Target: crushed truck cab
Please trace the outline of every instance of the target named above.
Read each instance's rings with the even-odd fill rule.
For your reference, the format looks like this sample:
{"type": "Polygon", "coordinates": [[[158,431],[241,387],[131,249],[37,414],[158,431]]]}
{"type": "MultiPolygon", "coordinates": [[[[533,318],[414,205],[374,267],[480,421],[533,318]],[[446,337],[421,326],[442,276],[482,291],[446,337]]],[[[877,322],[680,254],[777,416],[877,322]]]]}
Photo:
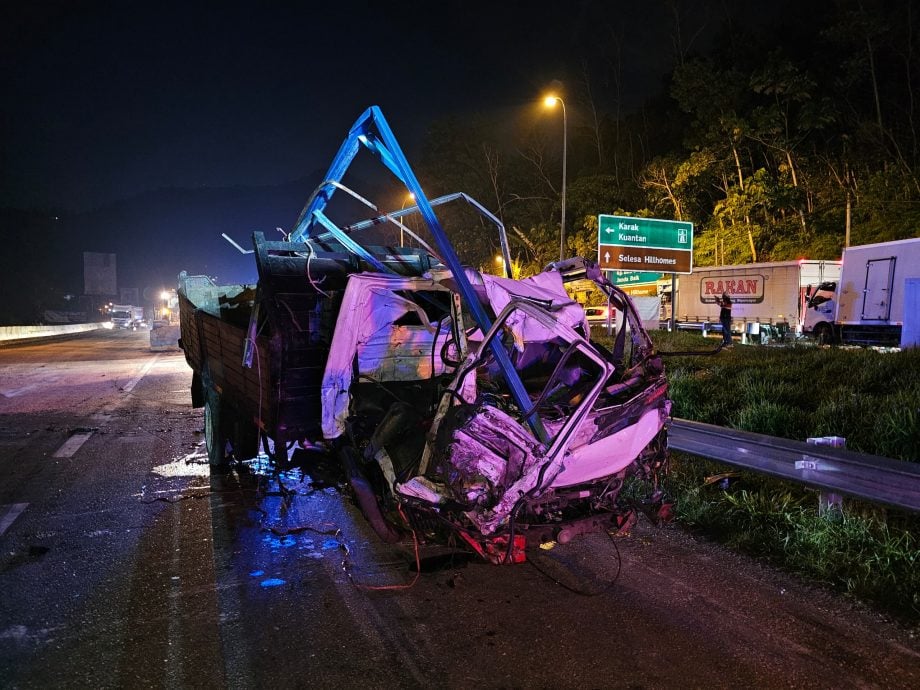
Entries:
{"type": "MultiPolygon", "coordinates": [[[[606,280],[596,264],[577,257],[550,265],[541,274],[518,281],[462,266],[433,210],[443,201],[471,201],[459,194],[429,202],[411,173],[378,110],[370,116],[382,133],[379,140],[369,135],[364,119],[351,132],[377,152],[415,195],[417,207],[436,242],[421,249],[382,247],[360,242],[355,229],[394,219],[396,211],[341,229],[325,215],[322,200],[336,190],[346,165],[339,157],[285,242],[267,242],[259,232],[252,237],[260,282],[255,286],[217,286],[201,276],[180,276],[181,347],[194,371],[193,402],[204,407],[211,462],[250,459],[261,447],[274,462],[286,463],[292,446],[326,450],[338,459],[354,498],[380,538],[393,542],[411,534],[424,541],[463,543],[494,563],[520,562],[529,547],[599,529],[615,530],[631,523],[635,508],[620,492],[632,476],[659,499],[658,480],[667,463],[666,432],[670,411],[664,367],[629,296],[606,280]],[[566,282],[593,280],[619,316],[608,347],[592,341],[584,310],[565,291],[566,282]]],[[[501,223],[485,212],[496,225],[507,266],[507,243],[501,223]]],[[[350,144],[342,148],[348,161],[354,154],[350,144]]]]}
{"type": "Polygon", "coordinates": [[[480,285],[494,323],[488,334],[475,331],[467,336],[451,322],[457,319],[455,295],[436,278],[396,278],[374,274],[355,275],[348,279],[322,382],[323,436],[334,446],[339,439],[368,439],[358,450],[365,468],[371,465],[392,508],[402,500],[438,513],[448,506],[461,506],[464,519],[484,536],[507,530],[515,510],[519,531],[539,541],[553,539],[568,523],[564,518],[572,496],[614,515],[618,493],[633,464],[640,464],[642,476],[652,476],[663,463],[663,430],[670,415],[664,373],[628,297],[612,290],[613,300],[627,316],[615,354],[587,340],[588,329],[582,308],[567,296],[560,271],[552,270],[519,282],[484,274],[472,274],[473,283],[480,285]],[[495,341],[508,353],[532,404],[524,411],[515,405],[490,348],[495,341]],[[534,416],[547,436],[539,439],[526,420],[534,416]],[[537,527],[541,517],[553,517],[543,530],[537,527]]]}

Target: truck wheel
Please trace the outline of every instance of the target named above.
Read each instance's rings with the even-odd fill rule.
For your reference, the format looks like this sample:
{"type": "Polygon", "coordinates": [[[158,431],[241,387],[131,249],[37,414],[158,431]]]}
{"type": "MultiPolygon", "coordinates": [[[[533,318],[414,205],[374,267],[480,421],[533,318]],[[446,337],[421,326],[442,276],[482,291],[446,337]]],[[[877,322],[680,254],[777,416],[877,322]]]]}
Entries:
{"type": "Polygon", "coordinates": [[[816,340],[819,345],[830,345],[833,341],[833,332],[831,326],[826,323],[820,323],[815,328],[815,336],[816,340]]]}
{"type": "Polygon", "coordinates": [[[231,443],[233,456],[237,461],[249,460],[256,457],[259,452],[259,430],[246,415],[237,414],[234,421],[233,434],[231,439],[231,443]]]}
{"type": "Polygon", "coordinates": [[[369,480],[365,477],[360,468],[357,452],[351,446],[344,446],[339,451],[339,456],[344,468],[355,499],[358,506],[373,529],[382,540],[387,543],[397,543],[401,537],[400,533],[387,521],[381,511],[379,503],[369,480]]]}
{"type": "Polygon", "coordinates": [[[221,466],[227,463],[227,436],[225,428],[224,413],[220,399],[220,395],[210,387],[205,393],[204,416],[205,438],[209,462],[210,466],[221,466]]]}
{"type": "Polygon", "coordinates": [[[201,375],[194,371],[190,389],[193,408],[199,408],[204,407],[206,395],[201,375]]]}

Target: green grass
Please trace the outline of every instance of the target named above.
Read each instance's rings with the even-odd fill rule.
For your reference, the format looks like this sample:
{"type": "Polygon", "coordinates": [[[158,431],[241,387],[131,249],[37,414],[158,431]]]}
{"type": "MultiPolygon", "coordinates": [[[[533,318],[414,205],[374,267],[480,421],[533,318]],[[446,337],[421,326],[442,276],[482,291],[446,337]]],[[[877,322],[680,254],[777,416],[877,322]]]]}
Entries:
{"type": "MultiPolygon", "coordinates": [[[[819,348],[806,345],[770,347],[739,346],[712,356],[682,356],[665,358],[675,417],[805,441],[806,437],[835,435],[847,438],[848,449],[920,463],[920,348],[884,353],[862,349],[819,348]]],[[[695,334],[658,332],[651,334],[661,352],[713,349],[715,341],[695,334]]]]}
{"type": "MultiPolygon", "coordinates": [[[[816,436],[843,436],[848,449],[920,463],[920,349],[893,352],[794,345],[776,347],[738,346],[711,356],[682,356],[665,358],[675,417],[798,440],[816,436]]],[[[749,472],[734,472],[726,488],[723,482],[707,482],[707,478],[725,472],[730,468],[692,456],[673,453],[666,489],[675,500],[677,520],[689,528],[800,575],[827,584],[914,624],[920,620],[920,516],[847,500],[842,516],[831,520],[817,514],[817,493],[800,485],[749,472]]],[[[656,332],[651,333],[659,351],[708,351],[716,347],[716,340],[695,334],[656,332]]]]}

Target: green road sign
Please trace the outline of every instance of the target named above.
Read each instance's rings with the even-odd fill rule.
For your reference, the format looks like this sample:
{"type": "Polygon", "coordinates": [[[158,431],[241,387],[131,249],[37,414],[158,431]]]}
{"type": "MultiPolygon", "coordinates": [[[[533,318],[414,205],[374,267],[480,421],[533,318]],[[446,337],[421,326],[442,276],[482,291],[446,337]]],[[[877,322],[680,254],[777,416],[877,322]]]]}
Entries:
{"type": "Polygon", "coordinates": [[[690,222],[608,215],[599,215],[598,255],[600,268],[607,270],[623,270],[636,272],[655,271],[674,273],[690,273],[692,269],[693,226],[690,222]]]}
{"type": "Polygon", "coordinates": [[[631,285],[657,282],[663,277],[663,273],[651,272],[621,271],[609,271],[608,276],[612,283],[616,285],[631,285]]]}

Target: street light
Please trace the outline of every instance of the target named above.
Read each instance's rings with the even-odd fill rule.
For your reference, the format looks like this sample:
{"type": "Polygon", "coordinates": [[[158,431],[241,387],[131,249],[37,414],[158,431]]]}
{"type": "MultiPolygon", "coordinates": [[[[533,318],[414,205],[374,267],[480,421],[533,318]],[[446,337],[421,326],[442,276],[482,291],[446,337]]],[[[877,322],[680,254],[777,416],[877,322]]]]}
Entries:
{"type": "Polygon", "coordinates": [[[565,258],[565,227],[566,205],[566,174],[567,152],[567,120],[565,104],[562,98],[552,94],[545,97],[544,101],[544,105],[549,108],[554,108],[557,101],[562,106],[563,120],[563,164],[561,198],[560,250],[560,262],[565,258]]]}
{"type": "MultiPolygon", "coordinates": [[[[404,230],[405,218],[400,218],[400,247],[406,246],[404,244],[404,230]]],[[[406,207],[408,202],[415,202],[415,197],[413,193],[409,193],[405,198],[402,205],[401,210],[404,210],[406,207]]]]}
{"type": "Polygon", "coordinates": [[[161,309],[161,316],[164,320],[168,320],[169,308],[169,303],[170,293],[164,289],[160,294],[160,297],[163,302],[163,305],[161,309]]]}

